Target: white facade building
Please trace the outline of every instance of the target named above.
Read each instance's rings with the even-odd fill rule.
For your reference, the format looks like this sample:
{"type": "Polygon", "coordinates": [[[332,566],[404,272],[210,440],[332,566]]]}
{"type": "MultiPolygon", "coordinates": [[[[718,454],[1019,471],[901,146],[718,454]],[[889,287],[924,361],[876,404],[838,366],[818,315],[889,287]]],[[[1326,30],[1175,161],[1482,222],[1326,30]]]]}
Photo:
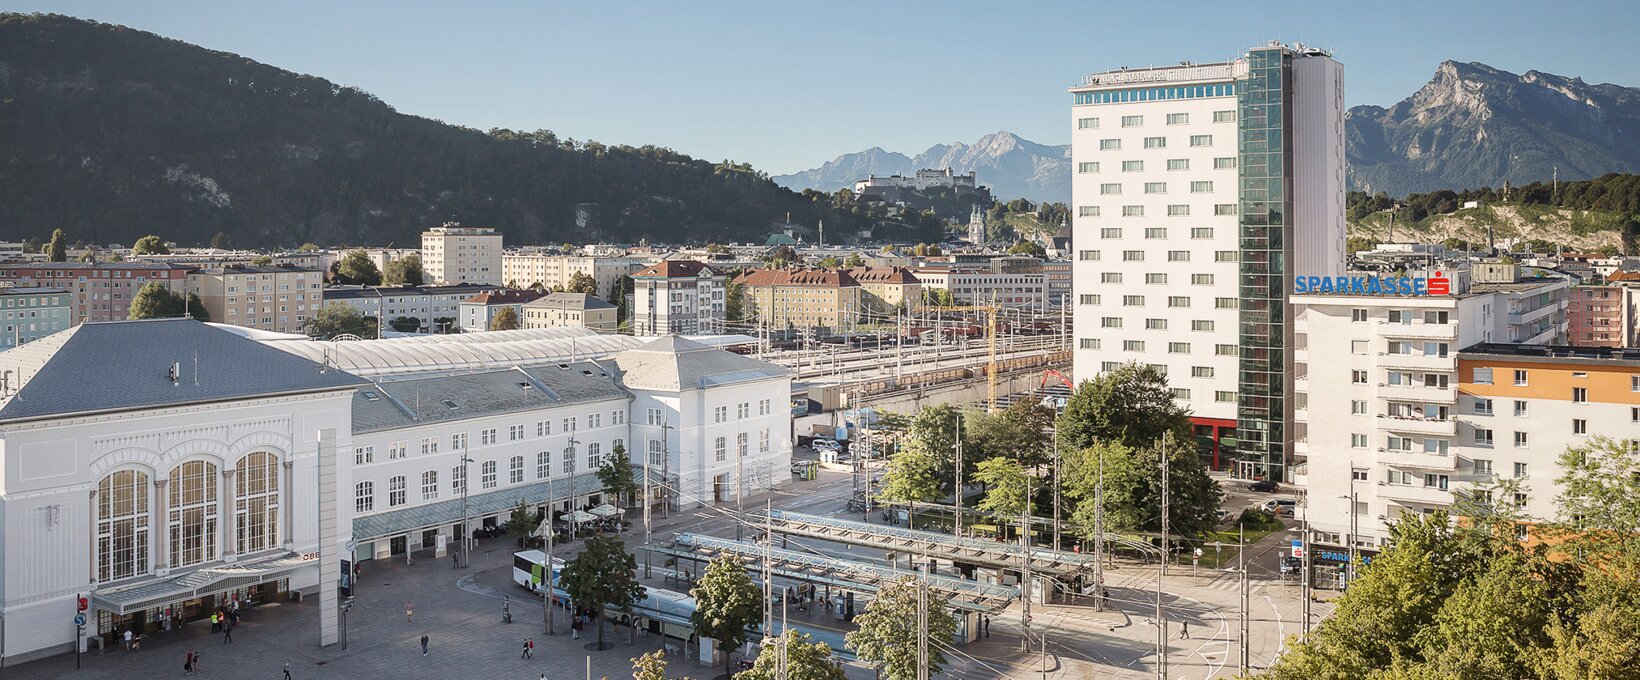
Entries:
{"type": "Polygon", "coordinates": [[[400,318],[414,318],[421,321],[421,330],[446,332],[459,326],[461,303],[477,295],[497,291],[497,286],[466,284],[468,285],[375,287],[365,286],[330,286],[323,291],[326,303],[340,303],[348,305],[364,316],[380,319],[387,323],[400,318]],[[435,328],[435,322],[440,319],[448,320],[444,327],[435,328]]]}
{"type": "Polygon", "coordinates": [[[423,231],[421,255],[425,278],[431,283],[503,285],[502,268],[503,236],[497,229],[484,227],[462,227],[452,222],[423,231]]]}
{"type": "Polygon", "coordinates": [[[628,257],[599,257],[564,255],[533,252],[509,252],[502,255],[503,280],[511,287],[526,288],[539,284],[545,288],[568,287],[571,277],[578,273],[591,276],[597,284],[597,297],[614,301],[611,292],[616,288],[621,277],[633,274],[645,266],[645,260],[628,257]]]}
{"type": "Polygon", "coordinates": [[[1323,52],[1271,44],[1232,62],[1111,71],[1090,75],[1073,88],[1072,133],[1074,369],[1080,380],[1132,360],[1164,370],[1178,402],[1192,411],[1199,431],[1235,428],[1245,465],[1237,474],[1283,478],[1288,457],[1290,326],[1283,290],[1292,275],[1335,275],[1343,270],[1344,188],[1342,67],[1323,52]]]}
{"type": "Polygon", "coordinates": [[[672,334],[706,334],[721,333],[724,327],[727,281],[726,274],[696,260],[666,260],[633,273],[634,297],[632,325],[634,335],[645,336],[672,334]]]}

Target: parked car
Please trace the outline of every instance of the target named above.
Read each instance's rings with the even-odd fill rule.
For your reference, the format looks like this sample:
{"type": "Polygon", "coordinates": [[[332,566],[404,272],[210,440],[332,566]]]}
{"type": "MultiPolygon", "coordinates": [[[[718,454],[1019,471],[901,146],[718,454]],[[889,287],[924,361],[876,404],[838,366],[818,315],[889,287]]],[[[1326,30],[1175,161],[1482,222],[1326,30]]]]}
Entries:
{"type": "Polygon", "coordinates": [[[1272,499],[1263,504],[1262,508],[1279,516],[1291,516],[1296,508],[1297,501],[1293,499],[1283,498],[1272,499]]]}
{"type": "Polygon", "coordinates": [[[1248,485],[1249,490],[1257,492],[1274,492],[1279,491],[1280,486],[1276,481],[1270,480],[1259,480],[1253,482],[1248,485]]]}
{"type": "Polygon", "coordinates": [[[842,449],[837,441],[827,438],[815,438],[811,444],[811,448],[818,450],[829,450],[836,451],[842,449]]]}
{"type": "Polygon", "coordinates": [[[1296,557],[1286,556],[1281,558],[1280,569],[1280,573],[1283,575],[1299,573],[1302,568],[1302,560],[1296,557]]]}

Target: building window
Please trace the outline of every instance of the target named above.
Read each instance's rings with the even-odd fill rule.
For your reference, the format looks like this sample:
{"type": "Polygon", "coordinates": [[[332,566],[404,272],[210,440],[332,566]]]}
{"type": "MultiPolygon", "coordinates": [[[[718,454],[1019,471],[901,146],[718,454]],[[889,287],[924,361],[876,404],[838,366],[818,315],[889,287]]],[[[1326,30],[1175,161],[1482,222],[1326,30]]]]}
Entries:
{"type": "Polygon", "coordinates": [[[408,441],[399,441],[389,443],[389,460],[396,460],[407,457],[408,441]]]}
{"type": "Polygon", "coordinates": [[[1237,119],[1235,110],[1222,110],[1213,112],[1213,122],[1218,123],[1233,122],[1237,119]]]}
{"type": "Polygon", "coordinates": [[[450,444],[452,450],[457,450],[457,451],[465,449],[468,440],[466,433],[457,433],[451,435],[450,444]]]}
{"type": "Polygon", "coordinates": [[[1171,204],[1167,206],[1167,216],[1174,217],[1185,216],[1189,216],[1190,213],[1188,205],[1182,204],[1171,204]]]}
{"type": "Polygon", "coordinates": [[[1364,400],[1351,400],[1351,415],[1367,415],[1368,403],[1364,400]]]}
{"type": "Polygon", "coordinates": [[[1183,171],[1189,169],[1189,159],[1169,159],[1167,162],[1167,170],[1172,171],[1183,171]]]}
{"type": "Polygon", "coordinates": [[[1149,149],[1160,149],[1166,147],[1166,141],[1165,137],[1146,137],[1144,140],[1144,148],[1149,149]]]}
{"type": "Polygon", "coordinates": [[[466,487],[466,470],[464,466],[457,466],[452,469],[451,481],[452,485],[451,490],[453,494],[460,494],[464,492],[466,487]]]}
{"type": "Polygon", "coordinates": [[[1367,384],[1369,378],[1368,371],[1356,369],[1351,371],[1352,381],[1353,384],[1367,384]]]}
{"type": "Polygon", "coordinates": [[[1127,160],[1122,162],[1121,168],[1123,172],[1142,172],[1144,169],[1144,162],[1141,160],[1127,160]]]}
{"type": "Polygon", "coordinates": [[[1214,209],[1214,215],[1221,216],[1236,215],[1238,212],[1236,204],[1215,204],[1214,209]]]}
{"type": "Polygon", "coordinates": [[[1517,417],[1526,417],[1528,414],[1528,402],[1521,400],[1513,400],[1513,414],[1517,417]]]}
{"type": "Polygon", "coordinates": [[[171,471],[168,484],[169,538],[171,567],[183,567],[215,559],[217,553],[216,549],[219,478],[216,465],[203,461],[187,461],[171,471]]]}
{"type": "Polygon", "coordinates": [[[1146,283],[1154,285],[1165,285],[1167,282],[1167,273],[1146,273],[1146,283]]]}
{"type": "Polygon", "coordinates": [[[509,470],[509,484],[518,484],[524,482],[524,460],[523,456],[515,456],[510,459],[509,470]]]}
{"type": "Polygon", "coordinates": [[[1086,305],[1096,305],[1100,304],[1100,296],[1097,294],[1079,294],[1079,304],[1086,305]]]}
{"type": "Polygon", "coordinates": [[[1192,320],[1192,330],[1200,332],[1210,332],[1214,330],[1215,322],[1211,320],[1192,320]]]}
{"type": "Polygon", "coordinates": [[[1192,285],[1213,285],[1214,279],[1213,274],[1199,273],[1195,274],[1192,274],[1192,285]]]}
{"type": "Polygon", "coordinates": [[[1237,345],[1233,344],[1215,344],[1215,355],[1220,356],[1239,356],[1239,349],[1237,345]]]}
{"type": "Polygon", "coordinates": [[[1167,231],[1165,227],[1149,227],[1145,229],[1144,235],[1147,240],[1154,240],[1165,239],[1167,236],[1167,231]]]}
{"type": "Polygon", "coordinates": [[[1102,283],[1111,284],[1118,284],[1122,282],[1122,273],[1118,272],[1105,272],[1100,274],[1102,283]]]}
{"type": "Polygon", "coordinates": [[[497,430],[494,428],[489,428],[480,430],[481,438],[481,445],[487,446],[495,444],[497,441],[497,430]]]}
{"type": "Polygon", "coordinates": [[[653,426],[658,426],[663,424],[662,419],[662,413],[660,408],[651,408],[646,410],[646,424],[653,426]]]}
{"type": "Polygon", "coordinates": [[[727,455],[727,444],[726,437],[715,437],[714,444],[714,453],[716,462],[722,462],[726,461],[727,455]]]}
{"type": "Polygon", "coordinates": [[[1100,142],[1100,150],[1120,150],[1121,146],[1121,139],[1102,139],[1100,142]]]}
{"type": "Polygon", "coordinates": [[[1214,169],[1235,169],[1237,166],[1237,159],[1234,157],[1220,157],[1214,159],[1214,169]]]}
{"type": "Polygon", "coordinates": [[[497,476],[498,472],[498,467],[495,461],[484,461],[481,465],[481,488],[488,489],[497,487],[498,482],[497,476]]]}
{"type": "Polygon", "coordinates": [[[1518,369],[1514,371],[1514,386],[1528,386],[1528,370],[1520,370],[1518,369]]]}
{"type": "Polygon", "coordinates": [[[1081,261],[1100,261],[1100,251],[1096,250],[1080,250],[1077,258],[1081,261]]]}
{"type": "Polygon", "coordinates": [[[1167,262],[1189,262],[1191,258],[1190,256],[1190,252],[1185,250],[1169,250],[1167,256],[1167,262]]]}
{"type": "Polygon", "coordinates": [[[422,473],[421,478],[421,496],[424,501],[436,500],[438,497],[438,477],[436,471],[432,470],[427,470],[422,473]]]}
{"type": "Polygon", "coordinates": [[[590,443],[588,446],[588,470],[596,470],[602,467],[601,443],[590,443]]]}
{"type": "Polygon", "coordinates": [[[1189,400],[1191,397],[1191,391],[1186,388],[1171,388],[1170,393],[1173,398],[1177,400],[1189,400]]]}
{"type": "Polygon", "coordinates": [[[1487,398],[1475,397],[1473,400],[1473,407],[1475,415],[1484,415],[1488,416],[1493,415],[1493,404],[1492,400],[1487,398]]]}
{"type": "Polygon", "coordinates": [[[1587,419],[1573,419],[1572,424],[1573,435],[1587,435],[1587,419]]]}
{"type": "Polygon", "coordinates": [[[397,507],[406,504],[407,486],[407,481],[405,476],[400,475],[389,478],[389,507],[397,507]]]}
{"type": "Polygon", "coordinates": [[[509,427],[509,441],[516,441],[525,438],[524,425],[520,424],[518,425],[513,425],[509,427]]]}
{"type": "Polygon", "coordinates": [[[236,465],[235,505],[237,540],[236,546],[239,553],[253,553],[277,547],[279,506],[279,465],[275,455],[264,452],[256,452],[245,457],[236,465]]]}
{"type": "Polygon", "coordinates": [[[1191,239],[1209,239],[1213,238],[1214,234],[1213,228],[1209,227],[1195,227],[1191,229],[1191,239]]]}
{"type": "Polygon", "coordinates": [[[1133,217],[1144,216],[1144,209],[1142,205],[1125,205],[1123,208],[1123,217],[1133,217]]]}
{"type": "Polygon", "coordinates": [[[1211,193],[1214,189],[1213,181],[1193,181],[1190,185],[1190,189],[1191,193],[1211,193]]]}
{"type": "Polygon", "coordinates": [[[361,446],[355,448],[355,464],[360,465],[374,463],[374,446],[361,446]]]}
{"type": "Polygon", "coordinates": [[[355,485],[355,512],[368,512],[373,510],[374,504],[374,497],[373,482],[368,481],[360,482],[355,485]]]}
{"type": "Polygon", "coordinates": [[[728,410],[727,406],[719,406],[714,408],[714,423],[722,423],[727,421],[728,417],[728,410]]]}
{"type": "Polygon", "coordinates": [[[1125,340],[1123,343],[1123,347],[1124,351],[1143,352],[1145,348],[1145,342],[1140,340],[1125,340]]]}
{"type": "Polygon", "coordinates": [[[1099,162],[1078,162],[1078,172],[1086,174],[1099,172],[1099,162]]]}
{"type": "Polygon", "coordinates": [[[1215,370],[1213,367],[1203,366],[1194,366],[1192,369],[1192,377],[1197,378],[1213,378],[1215,374],[1215,370]]]}
{"type": "Polygon", "coordinates": [[[1121,116],[1121,123],[1122,127],[1138,127],[1143,125],[1143,116],[1138,115],[1121,116]]]}
{"type": "Polygon", "coordinates": [[[1100,185],[1100,195],[1120,195],[1122,192],[1122,185],[1119,183],[1104,183],[1100,185]]]}
{"type": "Polygon", "coordinates": [[[1514,446],[1518,448],[1524,448],[1528,446],[1528,437],[1526,432],[1516,431],[1514,434],[1514,446]]]}
{"type": "Polygon", "coordinates": [[[1189,118],[1188,113],[1173,113],[1171,114],[1167,114],[1166,121],[1168,125],[1179,125],[1188,124],[1189,118]]]}
{"type": "Polygon", "coordinates": [[[1100,216],[1100,206],[1080,206],[1078,215],[1081,217],[1096,217],[1100,216]]]}
{"type": "Polygon", "coordinates": [[[1191,135],[1189,142],[1191,147],[1203,147],[1212,146],[1213,140],[1212,135],[1191,135]]]}
{"type": "Polygon", "coordinates": [[[546,436],[551,434],[551,430],[550,421],[543,420],[536,423],[536,436],[541,437],[546,436]]]}
{"type": "Polygon", "coordinates": [[[1099,118],[1093,117],[1088,118],[1078,118],[1078,129],[1099,129],[1099,118]]]}
{"type": "Polygon", "coordinates": [[[562,471],[566,474],[573,474],[576,469],[576,456],[577,452],[575,447],[572,445],[566,447],[562,462],[562,471]]]}
{"type": "Polygon", "coordinates": [[[1079,339],[1079,349],[1090,350],[1095,350],[1100,349],[1100,339],[1094,338],[1083,338],[1079,339]]]}
{"type": "Polygon", "coordinates": [[[1144,297],[1139,295],[1127,295],[1123,297],[1123,306],[1144,306],[1144,297]]]}
{"type": "Polygon", "coordinates": [[[1146,318],[1146,329],[1153,330],[1167,330],[1167,320],[1160,318],[1146,318]]]}
{"type": "Polygon", "coordinates": [[[1351,433],[1351,448],[1364,449],[1368,447],[1368,435],[1363,433],[1351,433]]]}
{"type": "Polygon", "coordinates": [[[1190,307],[1190,298],[1186,296],[1168,296],[1168,307],[1173,308],[1186,308],[1190,307]]]}
{"type": "Polygon", "coordinates": [[[1527,474],[1527,463],[1521,462],[1516,462],[1513,466],[1513,476],[1516,478],[1524,478],[1527,474]]]}
{"type": "Polygon", "coordinates": [[[1165,182],[1149,182],[1144,184],[1144,194],[1165,194],[1167,191],[1167,186],[1165,182]]]}
{"type": "Polygon", "coordinates": [[[770,449],[770,428],[763,428],[760,430],[759,449],[759,453],[767,453],[770,449]]]}
{"type": "Polygon", "coordinates": [[[1140,250],[1125,250],[1123,253],[1123,261],[1132,262],[1139,262],[1144,261],[1144,251],[1140,250]]]}
{"type": "Polygon", "coordinates": [[[1221,390],[1215,392],[1215,401],[1219,403],[1235,403],[1237,400],[1237,394],[1233,391],[1225,391],[1221,390]]]}
{"type": "Polygon", "coordinates": [[[149,569],[150,541],[149,511],[151,483],[148,474],[135,470],[118,470],[100,480],[97,497],[97,534],[98,582],[107,582],[147,573],[149,569]]]}
{"type": "Polygon", "coordinates": [[[1101,322],[1101,326],[1104,328],[1121,328],[1122,326],[1123,319],[1119,317],[1102,317],[1101,322]]]}
{"type": "Polygon", "coordinates": [[[1573,403],[1583,404],[1588,403],[1587,394],[1587,388],[1575,387],[1572,390],[1572,395],[1571,399],[1573,403]]]}

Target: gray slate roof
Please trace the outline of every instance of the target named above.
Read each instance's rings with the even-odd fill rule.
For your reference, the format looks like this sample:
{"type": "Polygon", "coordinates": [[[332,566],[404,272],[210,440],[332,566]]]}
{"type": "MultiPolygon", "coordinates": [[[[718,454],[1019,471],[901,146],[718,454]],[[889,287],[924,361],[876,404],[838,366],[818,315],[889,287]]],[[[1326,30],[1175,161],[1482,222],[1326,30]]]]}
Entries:
{"type": "Polygon", "coordinates": [[[98,412],[117,411],[293,393],[351,388],[368,384],[365,380],[335,369],[322,370],[319,364],[193,319],[170,319],[87,323],[0,353],[0,422],[98,412]],[[173,362],[180,364],[180,379],[174,384],[169,375],[173,362]]]}
{"type": "Polygon", "coordinates": [[[500,370],[376,383],[356,392],[353,399],[353,432],[363,433],[553,407],[561,405],[627,398],[629,394],[617,384],[609,369],[591,361],[523,368],[516,367],[500,370]]]}
{"type": "Polygon", "coordinates": [[[709,386],[788,376],[790,372],[784,367],[708,346],[680,336],[667,335],[635,348],[616,354],[612,359],[620,371],[621,383],[632,388],[674,391],[698,389],[709,386]]]}
{"type": "Polygon", "coordinates": [[[558,292],[547,295],[524,305],[525,308],[552,309],[590,310],[614,309],[615,305],[596,297],[581,293],[558,292]]]}

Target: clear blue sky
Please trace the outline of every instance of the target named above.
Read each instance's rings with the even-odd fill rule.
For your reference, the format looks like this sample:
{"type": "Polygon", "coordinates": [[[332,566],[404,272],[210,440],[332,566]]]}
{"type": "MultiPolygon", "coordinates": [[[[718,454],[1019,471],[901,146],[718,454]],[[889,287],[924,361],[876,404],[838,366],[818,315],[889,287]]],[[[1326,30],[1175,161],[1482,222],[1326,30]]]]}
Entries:
{"type": "Polygon", "coordinates": [[[1348,104],[1391,105],[1422,86],[1441,60],[1478,61],[1518,73],[1531,69],[1630,86],[1640,86],[1640,61],[1633,33],[1640,24],[1640,4],[1631,0],[1290,2],[825,2],[676,0],[672,2],[456,2],[13,0],[5,11],[47,11],[137,28],[365,89],[402,111],[478,128],[551,129],[563,137],[639,145],[651,142],[704,158],[742,160],[774,174],[808,168],[843,153],[875,146],[911,154],[939,142],[967,141],[1003,128],[1044,144],[1069,140],[1068,86],[1085,72],[1120,66],[1226,59],[1269,38],[1330,48],[1345,66],[1348,104]]]}

